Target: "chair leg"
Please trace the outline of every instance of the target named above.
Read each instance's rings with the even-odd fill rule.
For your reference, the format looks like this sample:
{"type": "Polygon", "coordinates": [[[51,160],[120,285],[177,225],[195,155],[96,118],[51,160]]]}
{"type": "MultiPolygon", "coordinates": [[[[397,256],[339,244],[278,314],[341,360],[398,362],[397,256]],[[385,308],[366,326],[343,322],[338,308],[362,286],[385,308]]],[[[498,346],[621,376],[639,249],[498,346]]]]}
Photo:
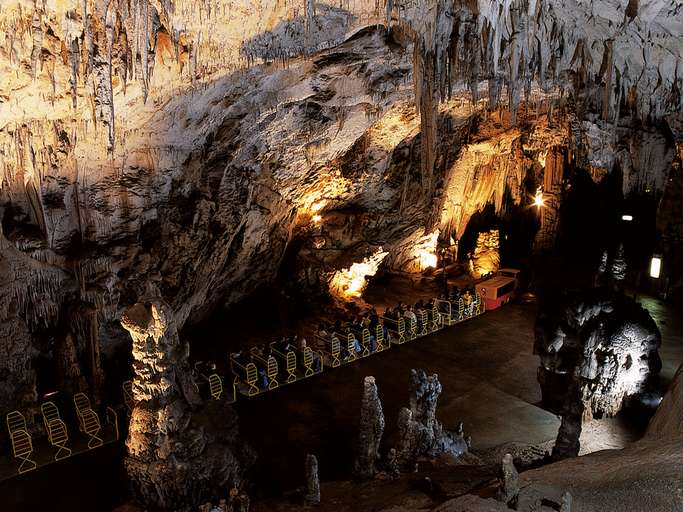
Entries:
{"type": "Polygon", "coordinates": [[[36,469],[37,465],[36,462],[28,458],[28,456],[24,456],[26,457],[19,457],[22,462],[21,463],[18,469],[18,473],[21,474],[36,469]]]}

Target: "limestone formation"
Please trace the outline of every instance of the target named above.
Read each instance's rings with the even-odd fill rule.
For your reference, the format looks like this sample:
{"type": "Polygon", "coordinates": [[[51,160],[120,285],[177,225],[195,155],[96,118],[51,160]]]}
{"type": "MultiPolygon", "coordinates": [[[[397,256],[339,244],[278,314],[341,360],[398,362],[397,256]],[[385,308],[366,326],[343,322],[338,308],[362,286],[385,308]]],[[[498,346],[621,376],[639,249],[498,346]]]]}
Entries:
{"type": "Polygon", "coordinates": [[[318,474],[318,462],[316,456],[309,453],[306,458],[306,490],[304,498],[304,505],[318,505],[320,502],[320,484],[318,474]]]}
{"type": "Polygon", "coordinates": [[[647,311],[631,298],[604,288],[583,291],[563,298],[556,304],[541,309],[536,325],[535,352],[540,358],[539,380],[545,405],[560,410],[574,380],[578,390],[578,396],[585,406],[586,417],[614,416],[631,400],[637,400],[648,393],[656,383],[661,366],[658,350],[661,342],[661,336],[655,323],[647,311]]]}
{"type": "Polygon", "coordinates": [[[369,376],[364,379],[364,387],[361,407],[358,451],[354,465],[354,473],[361,478],[372,478],[378,473],[378,463],[380,459],[379,450],[381,439],[384,431],[385,423],[382,407],[374,377],[369,376]]]}
{"type": "Polygon", "coordinates": [[[519,475],[514,465],[512,457],[509,453],[504,455],[502,460],[500,480],[501,478],[501,485],[498,492],[498,499],[504,503],[508,504],[515,500],[519,492],[519,475]]]}
{"type": "Polygon", "coordinates": [[[134,372],[133,391],[135,405],[132,412],[126,446],[128,450],[125,466],[139,497],[146,506],[169,510],[188,511],[197,509],[200,499],[210,496],[218,490],[240,483],[241,475],[239,452],[233,445],[236,435],[236,419],[230,407],[217,407],[213,410],[195,411],[202,402],[191,379],[188,359],[189,347],[180,341],[171,308],[161,300],[152,300],[129,307],[120,320],[133,339],[134,372]]]}
{"type": "Polygon", "coordinates": [[[474,252],[472,256],[473,272],[474,278],[479,278],[485,275],[498,270],[500,262],[499,247],[499,231],[496,229],[486,232],[479,233],[474,252]]]}
{"type": "Polygon", "coordinates": [[[399,460],[404,464],[411,464],[423,457],[433,458],[443,454],[457,457],[468,451],[467,445],[462,435],[445,430],[436,417],[437,402],[442,390],[437,374],[429,376],[422,370],[412,369],[409,387],[409,408],[401,409],[398,420],[399,438],[399,460]]]}

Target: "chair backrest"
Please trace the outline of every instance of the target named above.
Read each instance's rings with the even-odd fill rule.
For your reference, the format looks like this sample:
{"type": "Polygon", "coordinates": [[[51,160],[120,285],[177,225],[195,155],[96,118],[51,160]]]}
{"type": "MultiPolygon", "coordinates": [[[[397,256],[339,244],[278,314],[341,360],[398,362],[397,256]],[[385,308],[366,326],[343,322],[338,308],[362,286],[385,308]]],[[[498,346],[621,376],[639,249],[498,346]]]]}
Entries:
{"type": "Polygon", "coordinates": [[[8,431],[11,436],[14,432],[18,430],[22,430],[27,431],[25,418],[20,412],[16,411],[12,411],[6,415],[6,420],[8,431]]]}
{"type": "Polygon", "coordinates": [[[87,409],[81,412],[83,429],[87,434],[91,435],[95,434],[99,431],[101,427],[98,415],[91,409],[87,409]]]}
{"type": "Polygon", "coordinates": [[[221,397],[223,390],[222,382],[219,376],[216,373],[209,375],[209,383],[210,393],[213,398],[217,400],[221,397]]]}
{"type": "Polygon", "coordinates": [[[11,435],[11,439],[13,451],[15,457],[26,457],[33,452],[32,441],[30,435],[23,429],[19,429],[14,431],[11,435]]]}
{"type": "Polygon", "coordinates": [[[257,382],[258,378],[257,374],[258,376],[256,365],[253,363],[248,363],[245,368],[246,370],[246,379],[247,383],[253,383],[257,382]]]}
{"type": "Polygon", "coordinates": [[[83,393],[76,393],[73,397],[74,404],[77,412],[79,416],[82,415],[83,411],[91,408],[89,398],[83,393]]]}
{"type": "Polygon", "coordinates": [[[67,441],[68,441],[68,436],[66,426],[61,419],[56,418],[50,421],[47,425],[48,436],[50,443],[54,445],[58,445],[67,441]]]}
{"type": "Polygon", "coordinates": [[[49,431],[49,425],[52,421],[60,419],[60,414],[58,408],[53,402],[49,401],[41,404],[41,411],[46,429],[49,431]]]}

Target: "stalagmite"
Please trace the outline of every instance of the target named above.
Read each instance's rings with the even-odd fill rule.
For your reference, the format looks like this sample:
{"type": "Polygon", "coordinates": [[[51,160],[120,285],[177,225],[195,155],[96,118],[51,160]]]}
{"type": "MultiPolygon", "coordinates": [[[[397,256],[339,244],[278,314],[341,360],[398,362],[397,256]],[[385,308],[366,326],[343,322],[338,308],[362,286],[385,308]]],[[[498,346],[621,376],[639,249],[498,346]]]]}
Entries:
{"type": "Polygon", "coordinates": [[[508,453],[503,456],[500,473],[501,485],[499,489],[497,499],[502,502],[508,504],[516,498],[519,493],[520,488],[519,479],[519,475],[514,465],[512,455],[508,453]]]}
{"type": "Polygon", "coordinates": [[[318,461],[314,454],[307,454],[306,459],[306,492],[304,498],[304,505],[318,505],[320,502],[320,486],[318,474],[318,461]]]}
{"type": "Polygon", "coordinates": [[[358,450],[354,465],[354,473],[361,478],[372,478],[377,474],[378,468],[380,442],[384,431],[385,422],[382,407],[374,377],[369,376],[364,379],[364,388],[361,408],[358,450]]]}
{"type": "Polygon", "coordinates": [[[423,370],[416,370],[411,370],[409,395],[410,407],[402,409],[399,414],[398,426],[400,439],[399,450],[399,458],[403,464],[410,464],[422,457],[428,457],[433,458],[442,454],[458,457],[467,451],[467,445],[462,435],[445,430],[436,417],[436,409],[439,395],[441,394],[442,388],[437,375],[427,376],[423,370]]]}
{"type": "Polygon", "coordinates": [[[216,489],[240,483],[240,465],[232,445],[235,440],[236,430],[234,414],[228,406],[212,412],[219,416],[223,428],[205,423],[208,415],[196,416],[193,411],[201,402],[191,377],[188,359],[189,347],[180,341],[172,311],[163,301],[153,300],[145,303],[139,303],[127,309],[121,319],[121,324],[130,334],[133,340],[134,371],[133,392],[135,406],[131,415],[127,445],[126,468],[139,496],[147,506],[169,510],[188,511],[196,509],[200,496],[214,493],[216,489]]]}

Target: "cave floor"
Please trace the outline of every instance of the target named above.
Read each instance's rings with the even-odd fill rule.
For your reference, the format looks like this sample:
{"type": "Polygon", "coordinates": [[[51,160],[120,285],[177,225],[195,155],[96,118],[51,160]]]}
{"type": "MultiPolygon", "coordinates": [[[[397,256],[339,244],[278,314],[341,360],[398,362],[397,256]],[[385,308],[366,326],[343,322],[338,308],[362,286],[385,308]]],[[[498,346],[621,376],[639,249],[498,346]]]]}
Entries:
{"type": "Polygon", "coordinates": [[[408,378],[411,367],[438,374],[444,389],[439,402],[438,416],[446,428],[453,429],[463,420],[466,434],[471,435],[473,447],[484,449],[508,442],[539,444],[554,440],[559,424],[557,417],[537,406],[541,398],[536,379],[537,358],[532,354],[535,307],[531,304],[513,304],[356,362],[249,400],[239,400],[237,404],[242,431],[265,462],[257,467],[257,480],[273,482],[273,490],[286,490],[302,484],[305,453],[317,454],[322,479],[342,478],[349,474],[357,432],[363,378],[368,375],[376,376],[386,420],[384,449],[397,445],[397,419],[400,408],[408,405],[408,378]]]}

